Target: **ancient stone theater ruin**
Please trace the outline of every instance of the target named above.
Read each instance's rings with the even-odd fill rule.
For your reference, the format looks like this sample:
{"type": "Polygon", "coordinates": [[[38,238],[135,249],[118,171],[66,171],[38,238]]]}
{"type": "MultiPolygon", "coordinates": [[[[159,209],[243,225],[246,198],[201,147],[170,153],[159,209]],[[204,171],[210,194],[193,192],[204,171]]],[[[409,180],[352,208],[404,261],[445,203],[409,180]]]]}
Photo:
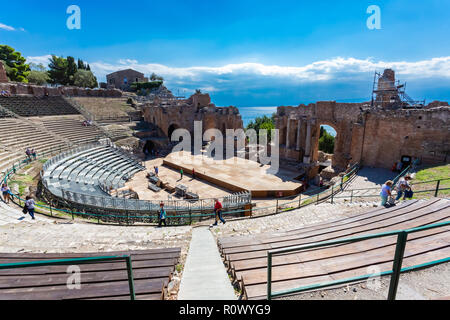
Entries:
{"type": "MultiPolygon", "coordinates": [[[[320,101],[306,105],[278,107],[275,119],[279,142],[279,167],[277,171],[262,161],[261,145],[251,145],[249,139],[227,159],[217,159],[209,153],[216,137],[201,141],[199,154],[172,151],[179,142],[174,132],[181,128],[193,135],[196,123],[201,125],[201,134],[216,128],[223,135],[229,130],[243,130],[243,122],[237,106],[219,107],[212,102],[209,94],[197,92],[189,97],[177,97],[163,85],[153,87],[144,95],[113,88],[89,89],[67,86],[53,87],[10,82],[0,62],[0,165],[2,181],[10,188],[10,200],[2,193],[0,212],[0,299],[81,299],[122,300],[273,299],[277,298],[306,299],[333,297],[356,298],[355,291],[369,299],[390,298],[411,298],[411,283],[420,283],[413,293],[431,299],[449,296],[439,276],[449,273],[450,176],[410,182],[415,194],[413,199],[397,199],[395,204],[380,205],[380,187],[388,178],[395,184],[406,175],[419,175],[420,171],[448,172],[450,141],[449,104],[444,102],[415,101],[406,94],[404,85],[395,80],[395,72],[389,69],[375,76],[372,101],[360,103],[341,103],[333,101],[320,101]],[[337,132],[333,154],[326,155],[318,149],[321,125],[331,126],[337,132]],[[67,270],[63,263],[80,264],[83,286],[78,290],[67,290],[67,270]],[[382,278],[382,289],[374,291],[357,283],[371,277],[375,272],[382,278]],[[30,196],[35,200],[34,216],[21,213],[24,203],[30,196]],[[180,161],[185,157],[210,160],[187,163],[180,161]],[[400,171],[392,172],[393,164],[404,163],[400,171]],[[257,158],[248,158],[256,150],[257,158]],[[397,291],[404,284],[409,289],[397,291]]],[[[146,83],[144,78],[129,82],[135,85],[146,83]]],[[[276,152],[273,144],[262,151],[276,152]]]]}
{"type": "Polygon", "coordinates": [[[449,106],[447,102],[434,101],[425,106],[409,98],[395,80],[395,74],[393,70],[387,69],[379,77],[375,87],[373,100],[365,103],[340,103],[333,101],[321,101],[307,105],[302,104],[296,107],[284,106],[278,107],[276,118],[276,126],[280,133],[280,157],[298,163],[302,170],[307,170],[310,179],[317,175],[319,167],[319,152],[318,148],[320,125],[328,125],[334,128],[337,133],[334,153],[332,157],[332,168],[327,169],[337,173],[344,171],[350,164],[361,163],[367,166],[386,168],[390,169],[394,163],[399,162],[402,157],[419,158],[426,164],[435,165],[448,162],[450,149],[449,106]]]}

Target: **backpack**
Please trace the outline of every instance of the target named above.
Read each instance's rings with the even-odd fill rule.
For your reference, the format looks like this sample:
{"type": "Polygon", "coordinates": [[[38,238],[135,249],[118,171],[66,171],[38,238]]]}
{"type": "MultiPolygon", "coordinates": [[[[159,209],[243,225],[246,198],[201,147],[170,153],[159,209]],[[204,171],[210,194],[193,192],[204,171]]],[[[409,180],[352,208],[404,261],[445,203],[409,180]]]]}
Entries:
{"type": "Polygon", "coordinates": [[[414,192],[411,190],[406,190],[405,193],[405,198],[411,199],[413,196],[414,192]]]}

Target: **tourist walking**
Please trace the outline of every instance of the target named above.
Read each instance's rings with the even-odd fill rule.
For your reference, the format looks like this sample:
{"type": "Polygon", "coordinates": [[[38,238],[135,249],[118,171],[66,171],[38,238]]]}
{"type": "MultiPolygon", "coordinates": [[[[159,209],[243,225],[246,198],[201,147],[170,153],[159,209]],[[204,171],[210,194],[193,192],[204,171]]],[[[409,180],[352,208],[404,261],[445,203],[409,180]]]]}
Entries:
{"type": "Polygon", "coordinates": [[[215,217],[215,222],[213,225],[213,226],[217,226],[219,219],[224,225],[226,222],[222,216],[222,208],[223,208],[221,203],[220,203],[218,199],[214,199],[215,203],[214,209],[215,217]]]}
{"type": "Polygon", "coordinates": [[[155,173],[155,175],[158,176],[159,170],[158,166],[156,166],[154,167],[155,173]]]}
{"type": "Polygon", "coordinates": [[[34,148],[32,148],[31,153],[31,154],[34,159],[35,161],[37,157],[37,154],[34,148]]]}
{"type": "Polygon", "coordinates": [[[180,176],[181,176],[180,180],[184,179],[183,178],[183,170],[181,167],[180,172],[180,176]]]}
{"type": "Polygon", "coordinates": [[[5,182],[4,184],[2,184],[1,190],[3,197],[4,202],[8,204],[10,200],[10,194],[11,192],[9,188],[5,182]]]}
{"type": "Polygon", "coordinates": [[[26,154],[27,160],[31,162],[31,151],[28,147],[25,152],[26,154]]]}
{"type": "Polygon", "coordinates": [[[399,181],[396,186],[397,194],[397,196],[395,200],[398,201],[403,195],[403,200],[405,200],[407,198],[412,198],[412,191],[409,182],[411,180],[411,176],[410,175],[406,175],[406,176],[399,179],[399,181]]]}
{"type": "Polygon", "coordinates": [[[380,194],[381,200],[381,205],[383,206],[387,206],[389,196],[390,197],[392,197],[391,190],[393,183],[393,181],[389,180],[382,186],[380,194]]]}
{"type": "Polygon", "coordinates": [[[192,172],[193,179],[195,179],[195,170],[193,167],[192,172]]]}
{"type": "Polygon", "coordinates": [[[24,207],[24,214],[29,213],[33,220],[35,220],[34,214],[35,204],[34,200],[31,196],[27,196],[26,199],[24,207]],[[25,210],[26,208],[26,212],[25,210]]]}
{"type": "Polygon", "coordinates": [[[164,204],[162,201],[160,204],[159,221],[158,228],[162,227],[162,224],[163,222],[165,227],[166,225],[166,212],[164,208],[164,204]]]}

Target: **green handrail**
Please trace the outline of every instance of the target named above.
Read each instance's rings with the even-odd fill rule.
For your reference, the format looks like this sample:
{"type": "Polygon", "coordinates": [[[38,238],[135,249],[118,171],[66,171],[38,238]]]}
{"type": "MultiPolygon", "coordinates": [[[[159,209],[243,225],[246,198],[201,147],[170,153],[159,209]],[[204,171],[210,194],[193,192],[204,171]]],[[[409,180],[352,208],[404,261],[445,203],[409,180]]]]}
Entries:
{"type": "Polygon", "coordinates": [[[395,300],[399,279],[401,273],[448,261],[450,261],[450,257],[406,268],[401,268],[408,234],[450,225],[450,221],[438,223],[429,225],[405,230],[399,230],[380,233],[342,239],[326,241],[274,250],[267,251],[267,299],[270,300],[274,297],[278,297],[301,292],[353,282],[370,278],[375,276],[388,275],[392,275],[389,288],[388,300],[395,300]],[[273,293],[272,290],[272,256],[297,251],[333,245],[353,243],[371,239],[378,238],[397,235],[396,247],[393,265],[393,270],[387,271],[339,280],[316,284],[273,293]]]}
{"type": "Polygon", "coordinates": [[[129,255],[124,255],[120,256],[107,256],[97,257],[75,258],[67,259],[45,260],[25,262],[16,263],[0,264],[0,270],[5,269],[11,269],[32,267],[51,266],[57,265],[80,264],[85,264],[93,262],[110,261],[118,261],[125,260],[127,269],[128,280],[130,293],[130,299],[135,301],[135,293],[132,267],[131,258],[129,255]]]}

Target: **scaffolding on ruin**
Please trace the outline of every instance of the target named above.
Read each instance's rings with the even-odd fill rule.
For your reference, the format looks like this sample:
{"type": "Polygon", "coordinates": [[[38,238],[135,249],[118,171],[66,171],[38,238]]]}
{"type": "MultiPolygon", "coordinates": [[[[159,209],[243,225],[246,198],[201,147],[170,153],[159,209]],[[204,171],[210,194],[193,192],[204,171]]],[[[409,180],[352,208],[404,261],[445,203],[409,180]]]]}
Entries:
{"type": "Polygon", "coordinates": [[[414,109],[419,109],[425,107],[425,100],[415,100],[410,97],[406,92],[406,82],[400,82],[400,80],[396,80],[392,81],[384,79],[382,74],[375,71],[373,83],[373,86],[371,102],[371,107],[382,106],[389,105],[395,108],[414,109]]]}

